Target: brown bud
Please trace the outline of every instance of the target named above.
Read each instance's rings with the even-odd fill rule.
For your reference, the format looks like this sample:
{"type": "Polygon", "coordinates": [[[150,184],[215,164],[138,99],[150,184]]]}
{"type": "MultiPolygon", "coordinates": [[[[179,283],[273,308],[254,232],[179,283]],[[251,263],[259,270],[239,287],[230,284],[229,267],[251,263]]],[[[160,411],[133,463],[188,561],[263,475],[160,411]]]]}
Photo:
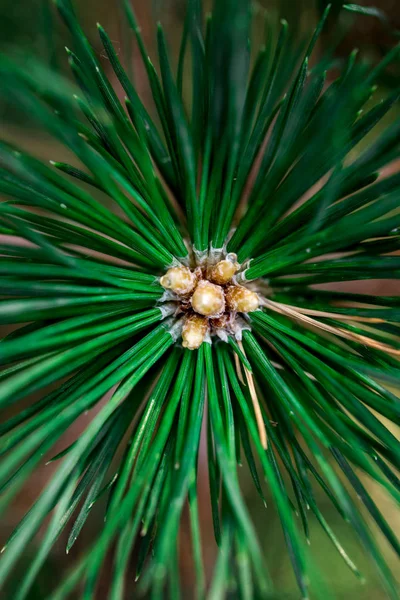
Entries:
{"type": "Polygon", "coordinates": [[[258,294],[242,286],[229,286],[226,292],[226,298],[227,304],[230,310],[234,311],[247,313],[254,311],[258,309],[260,304],[258,294]]]}
{"type": "Polygon", "coordinates": [[[186,317],[184,323],[182,333],[183,347],[192,350],[198,349],[204,341],[208,328],[208,319],[197,314],[193,314],[186,317]]]}
{"type": "Polygon", "coordinates": [[[224,292],[221,287],[205,280],[200,281],[195,290],[191,299],[192,307],[196,312],[205,316],[213,317],[217,317],[224,312],[225,306],[225,301],[224,292]]]}
{"type": "Polygon", "coordinates": [[[163,287],[172,291],[178,295],[186,295],[192,292],[195,287],[197,280],[196,276],[188,267],[173,267],[168,270],[163,277],[160,278],[160,283],[163,287]]]}
{"type": "Polygon", "coordinates": [[[236,255],[228,255],[226,259],[220,261],[211,268],[209,274],[209,279],[215,283],[222,285],[228,283],[239,269],[240,265],[236,261],[236,255]]]}
{"type": "Polygon", "coordinates": [[[225,314],[224,314],[217,318],[211,319],[210,320],[210,324],[213,328],[218,329],[226,328],[228,326],[229,322],[229,315],[225,314]]]}

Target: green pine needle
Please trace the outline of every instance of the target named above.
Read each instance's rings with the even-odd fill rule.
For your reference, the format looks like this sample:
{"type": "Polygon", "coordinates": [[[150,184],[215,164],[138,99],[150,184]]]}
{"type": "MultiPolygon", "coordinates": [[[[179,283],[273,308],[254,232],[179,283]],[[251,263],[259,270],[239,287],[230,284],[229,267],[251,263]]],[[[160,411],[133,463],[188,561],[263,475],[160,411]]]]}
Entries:
{"type": "MultiPolygon", "coordinates": [[[[308,547],[310,523],[317,520],[351,571],[361,580],[363,576],[324,514],[316,493],[322,490],[342,518],[350,523],[381,577],[389,597],[398,598],[396,582],[369,527],[372,519],[396,554],[400,555],[400,543],[369,493],[366,476],[381,486],[395,502],[400,502],[399,443],[389,424],[399,424],[400,297],[361,293],[357,280],[400,280],[400,175],[386,175],[385,166],[400,158],[399,119],[372,137],[368,135],[399,101],[400,88],[378,102],[373,99],[380,73],[400,57],[398,45],[373,70],[354,52],[340,68],[325,55],[316,60],[315,47],[329,13],[328,7],[315,31],[301,41],[291,28],[252,8],[249,0],[218,0],[205,20],[200,0],[188,0],[177,68],[172,61],[162,23],[157,28],[158,57],[151,62],[129,0],[121,2],[126,22],[140,50],[156,111],[146,107],[103,26],[97,28],[110,69],[107,74],[79,24],[70,0],[54,0],[74,42],[66,52],[74,83],[35,59],[12,54],[0,56],[1,93],[74,154],[74,165],[54,160],[48,164],[0,140],[0,230],[0,323],[13,327],[0,343],[0,381],[1,437],[0,508],[3,512],[41,464],[52,462],[58,466],[44,490],[6,542],[0,564],[0,587],[17,569],[25,549],[43,531],[34,559],[21,575],[16,600],[26,599],[57,538],[67,529],[66,550],[74,559],[75,543],[98,502],[105,499],[105,524],[50,597],[60,600],[77,593],[92,600],[107,557],[111,557],[109,599],[123,600],[132,571],[131,556],[137,558],[134,570],[140,591],[149,590],[154,598],[180,597],[178,546],[182,516],[188,507],[196,598],[267,598],[276,591],[239,483],[238,468],[243,456],[261,501],[275,505],[301,597],[309,598],[309,586],[318,580],[308,547]],[[224,286],[225,314],[201,318],[207,330],[195,351],[187,348],[184,329],[195,309],[194,298],[168,288],[161,277],[171,268],[213,281],[210,269],[233,253],[237,256],[236,274],[228,285],[254,294],[260,306],[238,317],[224,286]],[[214,532],[219,554],[211,578],[204,565],[198,487],[204,471],[201,434],[203,425],[214,532]],[[77,440],[67,434],[77,419],[95,407],[92,419],[77,440]],[[261,20],[266,33],[260,44],[254,32],[261,20]],[[213,321],[227,317],[222,326],[213,321]]],[[[380,11],[351,4],[343,9],[380,17],[380,11]]]]}

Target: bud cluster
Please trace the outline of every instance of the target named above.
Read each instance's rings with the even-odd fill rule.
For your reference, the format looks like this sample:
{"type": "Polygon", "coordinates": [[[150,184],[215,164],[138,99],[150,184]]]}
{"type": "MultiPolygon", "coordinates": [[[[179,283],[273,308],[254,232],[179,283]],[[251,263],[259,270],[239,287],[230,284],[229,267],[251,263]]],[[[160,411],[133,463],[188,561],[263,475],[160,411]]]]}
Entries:
{"type": "Polygon", "coordinates": [[[213,264],[206,261],[194,269],[184,266],[170,268],[160,279],[160,284],[169,292],[168,299],[177,302],[176,315],[182,315],[182,346],[191,350],[198,349],[204,341],[208,340],[211,335],[217,335],[222,339],[227,340],[228,335],[239,337],[242,327],[238,313],[247,313],[257,310],[261,304],[258,294],[242,285],[238,285],[235,280],[235,275],[239,272],[240,268],[235,254],[227,254],[225,258],[213,264]]]}

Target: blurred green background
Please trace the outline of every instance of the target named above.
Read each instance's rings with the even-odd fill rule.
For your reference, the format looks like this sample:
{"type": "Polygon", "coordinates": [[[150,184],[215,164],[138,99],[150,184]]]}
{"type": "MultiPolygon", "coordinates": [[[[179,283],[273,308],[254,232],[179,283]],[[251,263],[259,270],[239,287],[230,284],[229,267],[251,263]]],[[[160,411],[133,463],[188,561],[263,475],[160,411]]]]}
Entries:
{"type": "MultiPolygon", "coordinates": [[[[314,590],[322,593],[326,599],[382,600],[386,597],[378,578],[350,529],[322,494],[320,498],[327,520],[368,581],[362,586],[347,568],[339,555],[316,522],[311,519],[311,555],[316,574],[314,590]]],[[[6,52],[20,51],[41,56],[44,60],[56,62],[61,70],[66,71],[67,62],[64,48],[69,39],[65,29],[47,0],[0,0],[0,50],[6,52]]],[[[242,477],[243,487],[277,587],[281,592],[275,597],[284,600],[295,600],[299,598],[277,517],[271,503],[267,510],[256,494],[247,472],[243,469],[242,477]]],[[[377,18],[348,16],[340,22],[347,32],[337,50],[338,59],[346,54],[356,46],[372,61],[378,60],[397,40],[392,31],[400,28],[400,8],[398,0],[377,0],[380,9],[386,11],[389,20],[385,24],[377,18]]],[[[43,132],[36,129],[27,116],[17,112],[11,104],[4,102],[0,106],[1,135],[40,156],[63,161],[67,151],[60,147],[43,132]]],[[[133,0],[133,5],[138,16],[146,43],[154,52],[154,34],[152,26],[156,20],[161,19],[165,25],[173,51],[177,51],[181,26],[185,11],[185,0],[133,0]]],[[[122,20],[117,0],[76,0],[75,5],[87,32],[99,55],[102,56],[96,28],[96,21],[105,26],[116,46],[122,52],[123,40],[127,40],[127,32],[122,20]]],[[[99,505],[70,556],[66,556],[62,538],[57,544],[30,596],[30,600],[47,597],[53,585],[59,581],[62,572],[70,566],[101,526],[103,507],[99,505]]],[[[259,6],[286,17],[291,25],[304,32],[312,28],[325,4],[325,0],[261,0],[259,6]]],[[[16,499],[7,519],[0,527],[0,539],[4,541],[45,484],[54,467],[52,465],[38,469],[28,488],[16,499]]],[[[207,490],[208,484],[204,464],[200,469],[204,555],[207,571],[211,574],[216,554],[207,490]]],[[[183,598],[192,598],[193,572],[190,559],[190,538],[184,517],[181,542],[183,598]]],[[[366,480],[365,484],[382,509],[393,529],[400,530],[400,515],[381,491],[366,480]]],[[[143,96],[149,95],[135,47],[127,43],[125,51],[131,54],[136,73],[136,83],[143,96]]],[[[321,41],[319,52],[337,34],[339,25],[334,14],[321,41]]],[[[18,571],[3,598],[12,599],[19,584],[18,571]]],[[[398,81],[398,73],[392,70],[386,74],[382,90],[398,81]]],[[[400,567],[390,549],[383,544],[385,552],[395,571],[400,567]]],[[[71,433],[71,437],[77,436],[89,417],[83,417],[71,433]]],[[[104,598],[107,581],[107,568],[99,592],[99,598],[104,598]]],[[[35,548],[26,549],[25,559],[27,564],[35,553],[35,548]]],[[[131,598],[135,597],[132,572],[131,598]]],[[[107,70],[107,61],[103,56],[103,64],[107,70]]],[[[334,2],[337,9],[341,2],[334,2]]]]}

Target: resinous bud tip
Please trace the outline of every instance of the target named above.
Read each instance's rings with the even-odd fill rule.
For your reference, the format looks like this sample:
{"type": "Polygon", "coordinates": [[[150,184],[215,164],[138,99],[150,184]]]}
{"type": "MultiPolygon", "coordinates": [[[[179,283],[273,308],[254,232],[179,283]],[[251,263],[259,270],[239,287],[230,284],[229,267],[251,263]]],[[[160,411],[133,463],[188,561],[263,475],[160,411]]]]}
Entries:
{"type": "Polygon", "coordinates": [[[169,269],[160,279],[161,286],[172,291],[178,295],[186,295],[191,293],[196,286],[197,278],[195,274],[187,267],[174,267],[169,269]]]}
{"type": "Polygon", "coordinates": [[[182,343],[183,347],[192,350],[198,349],[202,345],[208,330],[208,318],[199,315],[193,314],[185,318],[185,320],[182,331],[182,343]]]}
{"type": "Polygon", "coordinates": [[[224,285],[231,281],[232,278],[239,269],[240,265],[236,261],[236,255],[228,255],[225,259],[220,261],[211,268],[209,275],[209,279],[215,283],[220,285],[224,285]]]}
{"type": "Polygon", "coordinates": [[[255,311],[259,308],[260,302],[258,294],[242,286],[235,285],[237,286],[229,286],[226,292],[226,299],[229,310],[246,313],[255,311]]]}
{"type": "Polygon", "coordinates": [[[208,317],[218,317],[225,311],[225,300],[224,291],[221,287],[206,280],[200,281],[195,290],[191,299],[192,307],[195,312],[208,317]]]}

